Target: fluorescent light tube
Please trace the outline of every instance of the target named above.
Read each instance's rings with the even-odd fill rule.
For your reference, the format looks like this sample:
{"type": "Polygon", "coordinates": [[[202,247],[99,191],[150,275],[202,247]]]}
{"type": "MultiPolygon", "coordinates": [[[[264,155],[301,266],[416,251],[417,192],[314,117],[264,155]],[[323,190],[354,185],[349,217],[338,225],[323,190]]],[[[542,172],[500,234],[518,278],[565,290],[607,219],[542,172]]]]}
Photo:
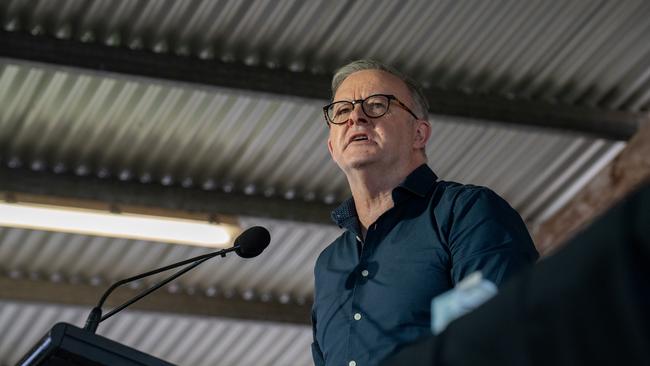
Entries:
{"type": "Polygon", "coordinates": [[[213,224],[203,221],[125,213],[112,213],[104,211],[20,203],[0,203],[0,225],[5,226],[92,235],[192,245],[221,248],[230,244],[233,230],[221,225],[213,224]]]}

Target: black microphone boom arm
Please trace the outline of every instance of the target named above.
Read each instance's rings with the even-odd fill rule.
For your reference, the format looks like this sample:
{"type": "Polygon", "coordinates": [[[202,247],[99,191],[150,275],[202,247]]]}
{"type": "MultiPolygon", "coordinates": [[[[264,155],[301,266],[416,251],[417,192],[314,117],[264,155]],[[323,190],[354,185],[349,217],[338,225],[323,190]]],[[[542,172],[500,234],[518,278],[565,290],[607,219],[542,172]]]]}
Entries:
{"type": "Polygon", "coordinates": [[[91,311],[87,319],[84,329],[90,332],[95,333],[100,322],[105,320],[151,293],[177,278],[211,258],[218,256],[225,257],[227,253],[234,251],[241,257],[246,258],[251,258],[260,254],[268,245],[270,241],[270,235],[267,229],[259,226],[255,226],[246,230],[235,239],[233,247],[201,255],[175,263],[131,277],[116,282],[105,291],[97,305],[91,311]],[[118,287],[130,282],[176,268],[184,265],[188,266],[178,271],[171,276],[144,290],[134,297],[126,302],[118,306],[103,316],[102,315],[102,307],[110,294],[118,287]]]}
{"type": "Polygon", "coordinates": [[[144,297],[199,265],[207,260],[217,256],[225,257],[227,253],[234,251],[238,248],[236,247],[229,248],[201,255],[175,263],[134,276],[116,282],[105,291],[97,305],[91,311],[87,319],[84,329],[94,333],[100,322],[105,320],[144,297]],[[193,263],[153,286],[141,292],[133,298],[115,308],[108,313],[102,316],[101,309],[109,295],[117,288],[125,284],[150,276],[176,268],[191,263],[193,263]]]}

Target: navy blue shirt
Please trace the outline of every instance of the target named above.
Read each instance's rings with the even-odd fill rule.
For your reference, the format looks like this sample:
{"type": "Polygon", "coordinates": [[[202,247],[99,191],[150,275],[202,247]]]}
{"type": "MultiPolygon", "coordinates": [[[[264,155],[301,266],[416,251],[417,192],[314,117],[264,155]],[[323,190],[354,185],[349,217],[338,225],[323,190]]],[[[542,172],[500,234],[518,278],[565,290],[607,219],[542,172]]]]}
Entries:
{"type": "Polygon", "coordinates": [[[430,302],[436,296],[450,289],[467,275],[480,269],[484,276],[498,285],[515,272],[534,263],[538,255],[524,223],[515,210],[504,200],[487,188],[437,180],[436,174],[426,165],[422,165],[411,173],[392,193],[394,206],[383,214],[369,228],[363,242],[353,199],[346,201],[331,214],[335,222],[346,231],[320,254],[315,267],[315,295],[312,316],[314,335],[312,349],[315,365],[356,366],[376,365],[399,346],[430,334],[430,302]]]}

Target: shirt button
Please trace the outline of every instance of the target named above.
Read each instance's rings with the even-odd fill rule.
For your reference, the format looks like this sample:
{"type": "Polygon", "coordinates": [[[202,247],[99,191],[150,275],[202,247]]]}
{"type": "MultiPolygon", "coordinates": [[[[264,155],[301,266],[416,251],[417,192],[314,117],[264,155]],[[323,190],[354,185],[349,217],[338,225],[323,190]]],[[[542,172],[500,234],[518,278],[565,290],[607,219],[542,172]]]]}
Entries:
{"type": "Polygon", "coordinates": [[[364,269],[361,273],[361,274],[363,277],[367,277],[369,275],[369,271],[364,269]]]}
{"type": "Polygon", "coordinates": [[[351,366],[356,366],[356,362],[353,360],[349,362],[348,365],[351,366]]]}
{"type": "Polygon", "coordinates": [[[354,317],[354,319],[358,321],[359,320],[361,319],[361,314],[359,313],[355,313],[353,317],[354,317]]]}

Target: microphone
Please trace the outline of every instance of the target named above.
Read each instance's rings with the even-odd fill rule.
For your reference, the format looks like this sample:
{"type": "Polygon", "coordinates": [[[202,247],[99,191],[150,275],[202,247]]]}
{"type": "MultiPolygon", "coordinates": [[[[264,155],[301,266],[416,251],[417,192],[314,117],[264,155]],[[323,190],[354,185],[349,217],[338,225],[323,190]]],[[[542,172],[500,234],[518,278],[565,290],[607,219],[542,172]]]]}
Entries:
{"type": "Polygon", "coordinates": [[[248,229],[235,239],[234,244],[236,254],[243,258],[250,258],[258,256],[266,248],[270,242],[270,234],[268,230],[260,226],[255,226],[248,229]]]}
{"type": "Polygon", "coordinates": [[[258,256],[267,247],[270,242],[270,233],[266,228],[259,226],[255,226],[246,230],[235,239],[233,247],[206,254],[201,255],[146,272],[138,275],[121,280],[113,284],[105,291],[97,305],[91,311],[86,321],[84,329],[92,333],[95,333],[99,323],[105,320],[163,286],[184,274],[209,259],[218,256],[225,257],[227,253],[234,251],[242,258],[252,258],[258,256]],[[121,285],[188,264],[188,266],[140,293],[131,299],[102,316],[102,306],[112,291],[121,285]]]}

